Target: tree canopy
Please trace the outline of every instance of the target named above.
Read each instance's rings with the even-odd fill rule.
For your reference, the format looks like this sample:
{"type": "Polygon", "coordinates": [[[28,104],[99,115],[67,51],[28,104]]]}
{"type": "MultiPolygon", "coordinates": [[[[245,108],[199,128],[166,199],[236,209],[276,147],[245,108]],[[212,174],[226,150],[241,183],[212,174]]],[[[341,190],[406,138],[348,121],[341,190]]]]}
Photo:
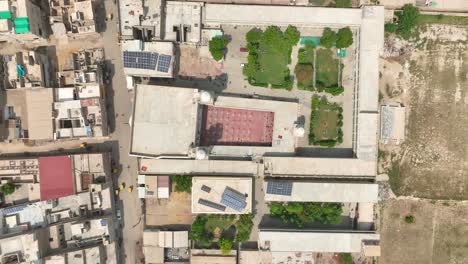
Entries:
{"type": "Polygon", "coordinates": [[[221,252],[223,255],[227,255],[231,252],[233,244],[233,241],[225,238],[220,238],[218,243],[221,250],[221,252]]]}
{"type": "Polygon", "coordinates": [[[412,32],[416,25],[417,21],[418,18],[420,14],[419,9],[411,4],[407,4],[403,6],[403,11],[396,13],[397,17],[399,18],[398,23],[398,31],[397,31],[402,37],[406,39],[409,38],[412,32]]]}
{"type": "Polygon", "coordinates": [[[331,48],[333,45],[337,40],[337,36],[335,32],[331,29],[327,27],[328,28],[324,28],[320,42],[321,45],[327,48],[331,48]]]}
{"type": "Polygon", "coordinates": [[[190,176],[186,176],[176,175],[170,177],[171,181],[175,182],[175,192],[186,192],[190,193],[191,192],[192,184],[192,177],[190,176]]]}
{"type": "Polygon", "coordinates": [[[349,27],[345,27],[338,30],[336,43],[336,47],[339,48],[346,48],[352,45],[353,43],[353,34],[350,28],[349,27]]]}
{"type": "Polygon", "coordinates": [[[284,36],[291,46],[293,46],[297,44],[299,42],[300,38],[300,33],[295,26],[289,25],[284,33],[284,36]]]}
{"type": "Polygon", "coordinates": [[[221,60],[224,56],[224,52],[226,47],[228,43],[228,39],[224,37],[220,36],[222,37],[216,37],[212,38],[209,42],[209,50],[213,58],[217,61],[221,60]]]}
{"type": "Polygon", "coordinates": [[[259,42],[262,35],[262,31],[260,29],[256,28],[252,28],[248,33],[247,31],[246,37],[246,41],[249,43],[257,43],[259,42]]]}
{"type": "Polygon", "coordinates": [[[253,220],[254,216],[251,214],[241,214],[237,223],[237,229],[236,240],[239,242],[244,242],[249,240],[253,225],[253,220]]]}
{"type": "Polygon", "coordinates": [[[269,204],[270,214],[281,218],[285,222],[292,223],[301,228],[307,223],[318,222],[326,224],[336,224],[340,223],[341,219],[342,209],[342,205],[337,203],[331,203],[295,202],[285,203],[273,202],[269,204]]]}
{"type": "Polygon", "coordinates": [[[9,182],[6,183],[1,186],[0,187],[0,192],[4,194],[5,195],[9,195],[15,192],[15,187],[13,183],[9,182]]]}

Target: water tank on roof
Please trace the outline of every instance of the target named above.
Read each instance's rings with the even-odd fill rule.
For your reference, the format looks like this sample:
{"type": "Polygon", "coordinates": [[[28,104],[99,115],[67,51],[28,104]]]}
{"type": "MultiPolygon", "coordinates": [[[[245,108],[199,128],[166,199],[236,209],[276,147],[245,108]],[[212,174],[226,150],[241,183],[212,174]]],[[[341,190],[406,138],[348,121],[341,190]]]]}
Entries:
{"type": "Polygon", "coordinates": [[[201,91],[200,94],[200,103],[204,104],[208,104],[212,102],[213,99],[211,93],[207,91],[201,91]]]}
{"type": "Polygon", "coordinates": [[[305,133],[305,130],[303,126],[301,125],[296,125],[294,129],[294,136],[299,137],[304,137],[305,133]]]}
{"type": "Polygon", "coordinates": [[[207,154],[205,150],[203,149],[197,149],[195,155],[195,159],[200,160],[206,159],[207,158],[207,154]]]}

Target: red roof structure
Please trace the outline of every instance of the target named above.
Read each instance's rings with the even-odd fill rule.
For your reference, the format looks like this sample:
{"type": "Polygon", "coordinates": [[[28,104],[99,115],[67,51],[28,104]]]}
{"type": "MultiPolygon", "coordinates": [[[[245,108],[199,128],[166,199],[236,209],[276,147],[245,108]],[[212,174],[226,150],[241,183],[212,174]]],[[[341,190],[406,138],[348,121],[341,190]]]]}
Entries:
{"type": "Polygon", "coordinates": [[[203,108],[200,141],[201,146],[223,145],[240,146],[271,146],[272,144],[274,117],[274,112],[250,110],[229,108],[210,106],[205,105],[203,108]]]}
{"type": "Polygon", "coordinates": [[[40,198],[42,201],[47,200],[54,199],[67,196],[74,194],[74,185],[72,169],[72,164],[70,156],[52,156],[50,157],[40,157],[39,160],[40,192],[40,198]]]}

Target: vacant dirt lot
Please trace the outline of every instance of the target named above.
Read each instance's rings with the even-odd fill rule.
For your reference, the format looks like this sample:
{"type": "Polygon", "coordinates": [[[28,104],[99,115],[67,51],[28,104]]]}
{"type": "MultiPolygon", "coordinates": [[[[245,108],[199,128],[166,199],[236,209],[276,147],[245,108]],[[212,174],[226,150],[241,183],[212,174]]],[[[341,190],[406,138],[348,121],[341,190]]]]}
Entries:
{"type": "Polygon", "coordinates": [[[215,77],[222,74],[222,69],[223,65],[215,61],[211,56],[209,52],[207,47],[198,48],[194,46],[190,45],[180,45],[180,57],[179,62],[180,62],[178,74],[181,76],[188,77],[200,78],[202,79],[210,77],[215,77]]]}
{"type": "Polygon", "coordinates": [[[466,134],[468,135],[468,59],[466,39],[468,35],[467,28],[451,26],[434,26],[429,27],[420,35],[420,39],[412,43],[407,43],[397,40],[388,42],[386,58],[382,71],[381,86],[381,96],[384,100],[401,101],[407,108],[407,121],[406,142],[399,148],[391,149],[385,146],[384,150],[391,151],[392,155],[381,154],[379,158],[387,160],[386,164],[387,168],[392,167],[389,159],[393,159],[393,177],[399,177],[394,185],[400,194],[439,199],[468,199],[468,163],[466,134]]]}
{"type": "Polygon", "coordinates": [[[171,192],[169,199],[146,199],[146,225],[150,226],[177,225],[189,225],[192,223],[191,204],[191,197],[189,193],[182,192],[184,193],[171,192]]]}
{"type": "Polygon", "coordinates": [[[381,242],[382,254],[379,263],[384,264],[427,264],[431,263],[438,264],[450,264],[467,263],[468,255],[468,204],[440,202],[436,203],[432,203],[428,201],[412,200],[391,200],[384,203],[383,213],[381,217],[381,242]],[[409,224],[405,222],[405,216],[412,215],[415,219],[415,223],[409,224]]]}

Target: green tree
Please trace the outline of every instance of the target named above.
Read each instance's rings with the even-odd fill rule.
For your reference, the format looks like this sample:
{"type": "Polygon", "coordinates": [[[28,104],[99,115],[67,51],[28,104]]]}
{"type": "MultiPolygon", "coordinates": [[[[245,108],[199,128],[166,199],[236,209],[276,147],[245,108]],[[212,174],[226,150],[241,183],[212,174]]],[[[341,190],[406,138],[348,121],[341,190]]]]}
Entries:
{"type": "Polygon", "coordinates": [[[302,214],[302,213],[304,209],[303,204],[299,202],[289,202],[291,203],[287,203],[285,207],[286,211],[290,214],[294,214],[298,215],[302,214]]]}
{"type": "Polygon", "coordinates": [[[290,45],[293,46],[297,44],[299,42],[300,38],[300,33],[295,26],[289,25],[284,33],[284,36],[290,45]]]}
{"type": "Polygon", "coordinates": [[[175,192],[186,192],[190,193],[191,192],[192,184],[192,177],[190,176],[186,176],[176,175],[170,177],[171,181],[175,182],[175,192]]]}
{"type": "Polygon", "coordinates": [[[386,23],[384,27],[385,31],[386,32],[390,33],[394,33],[396,32],[398,27],[397,26],[395,23],[386,23]]]}
{"type": "Polygon", "coordinates": [[[13,183],[12,182],[8,182],[6,183],[1,186],[0,187],[0,192],[4,194],[5,196],[8,195],[9,195],[15,192],[15,187],[13,183]]]}
{"type": "Polygon", "coordinates": [[[209,50],[213,58],[217,61],[221,60],[224,56],[225,49],[228,43],[228,39],[224,37],[213,37],[209,42],[209,50]]]}
{"type": "Polygon", "coordinates": [[[197,216],[196,220],[192,223],[191,228],[189,235],[190,239],[194,241],[198,241],[202,240],[205,232],[205,225],[207,221],[206,217],[201,216],[197,216]]]}
{"type": "Polygon", "coordinates": [[[283,33],[278,26],[269,26],[264,32],[262,36],[261,41],[263,41],[267,44],[281,48],[281,46],[280,44],[284,42],[284,38],[283,33]]]}
{"type": "Polygon", "coordinates": [[[335,32],[334,31],[327,27],[328,28],[324,28],[320,42],[321,45],[327,48],[331,48],[336,41],[337,41],[337,36],[335,32]]]}
{"type": "Polygon", "coordinates": [[[335,0],[335,6],[338,8],[350,8],[352,7],[352,3],[351,0],[335,0]]]}
{"type": "Polygon", "coordinates": [[[352,45],[353,43],[353,34],[350,28],[349,27],[345,27],[338,30],[337,34],[336,47],[339,48],[346,48],[352,45]]]}
{"type": "Polygon", "coordinates": [[[350,253],[340,253],[340,255],[339,255],[342,261],[342,263],[347,264],[354,264],[354,262],[350,253]]]}
{"type": "Polygon", "coordinates": [[[395,14],[399,17],[398,22],[398,31],[397,31],[403,39],[408,39],[411,35],[411,34],[417,23],[417,19],[418,19],[420,14],[419,9],[411,4],[407,4],[403,6],[403,11],[395,14]]]}
{"type": "Polygon", "coordinates": [[[261,30],[257,28],[254,28],[247,32],[246,37],[246,41],[249,43],[257,43],[259,42],[262,35],[262,31],[261,30]]]}
{"type": "Polygon", "coordinates": [[[227,255],[231,252],[233,244],[233,241],[228,239],[222,238],[221,237],[218,243],[220,248],[223,255],[227,255]]]}
{"type": "Polygon", "coordinates": [[[411,224],[415,222],[415,217],[412,215],[409,215],[405,216],[405,222],[409,224],[411,224]]]}
{"type": "Polygon", "coordinates": [[[254,216],[251,214],[241,214],[237,223],[237,228],[236,241],[241,242],[249,241],[247,240],[249,239],[254,224],[253,221],[254,216]]]}

